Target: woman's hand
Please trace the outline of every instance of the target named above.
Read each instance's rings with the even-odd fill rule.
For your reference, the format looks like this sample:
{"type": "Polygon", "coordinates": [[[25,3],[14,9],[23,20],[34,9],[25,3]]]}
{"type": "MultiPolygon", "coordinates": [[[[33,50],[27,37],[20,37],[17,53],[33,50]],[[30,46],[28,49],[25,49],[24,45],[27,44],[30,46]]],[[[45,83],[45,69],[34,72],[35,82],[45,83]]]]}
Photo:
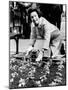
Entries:
{"type": "Polygon", "coordinates": [[[42,60],[43,56],[43,51],[40,51],[38,56],[36,60],[37,61],[38,61],[42,60]]]}
{"type": "Polygon", "coordinates": [[[26,57],[28,55],[30,51],[32,51],[34,47],[31,46],[30,45],[26,51],[26,57]]]}

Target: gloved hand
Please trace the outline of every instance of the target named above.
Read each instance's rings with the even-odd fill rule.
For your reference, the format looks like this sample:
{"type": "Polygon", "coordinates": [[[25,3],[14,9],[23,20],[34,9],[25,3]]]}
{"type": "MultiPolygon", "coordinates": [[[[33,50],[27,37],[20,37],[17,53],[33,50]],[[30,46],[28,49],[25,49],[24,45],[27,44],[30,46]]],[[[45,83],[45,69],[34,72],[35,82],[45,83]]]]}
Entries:
{"type": "Polygon", "coordinates": [[[26,57],[28,55],[31,50],[33,50],[34,47],[31,46],[30,45],[26,51],[26,57]]]}
{"type": "Polygon", "coordinates": [[[36,57],[36,61],[38,61],[42,60],[43,54],[43,52],[41,50],[37,58],[36,57]]]}

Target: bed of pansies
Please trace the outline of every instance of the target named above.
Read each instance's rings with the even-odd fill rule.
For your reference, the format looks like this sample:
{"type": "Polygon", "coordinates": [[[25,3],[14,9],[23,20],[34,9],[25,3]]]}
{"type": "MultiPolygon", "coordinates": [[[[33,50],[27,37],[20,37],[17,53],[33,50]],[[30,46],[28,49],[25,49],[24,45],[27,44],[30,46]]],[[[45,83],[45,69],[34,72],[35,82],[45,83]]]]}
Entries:
{"type": "Polygon", "coordinates": [[[42,87],[61,86],[66,85],[66,62],[62,60],[54,60],[43,57],[42,61],[36,62],[35,60],[38,54],[38,52],[36,51],[31,52],[27,57],[25,57],[25,53],[21,53],[21,57],[20,55],[18,56],[19,55],[15,56],[13,54],[10,58],[9,65],[9,86],[11,89],[18,88],[25,88],[38,87],[42,87]]]}

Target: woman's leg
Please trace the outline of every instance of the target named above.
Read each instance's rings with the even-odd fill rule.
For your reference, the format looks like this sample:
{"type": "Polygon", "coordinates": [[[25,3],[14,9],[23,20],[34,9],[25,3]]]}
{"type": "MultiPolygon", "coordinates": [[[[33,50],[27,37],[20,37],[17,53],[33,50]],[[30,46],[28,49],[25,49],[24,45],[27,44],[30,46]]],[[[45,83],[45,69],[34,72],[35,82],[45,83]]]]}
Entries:
{"type": "Polygon", "coordinates": [[[51,46],[50,46],[52,53],[52,58],[56,57],[56,56],[60,55],[61,42],[61,37],[60,32],[61,31],[57,30],[53,32],[51,36],[51,46]]]}

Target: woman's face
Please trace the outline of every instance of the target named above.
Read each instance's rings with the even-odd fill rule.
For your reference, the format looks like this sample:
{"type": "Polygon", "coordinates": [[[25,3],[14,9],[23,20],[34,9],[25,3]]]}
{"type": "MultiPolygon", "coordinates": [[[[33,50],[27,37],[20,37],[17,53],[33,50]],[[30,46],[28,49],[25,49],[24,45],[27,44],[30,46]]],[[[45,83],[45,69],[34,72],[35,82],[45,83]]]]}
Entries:
{"type": "Polygon", "coordinates": [[[36,11],[31,12],[31,16],[30,14],[31,18],[31,21],[34,22],[35,25],[38,25],[39,21],[39,17],[36,11]]]}

